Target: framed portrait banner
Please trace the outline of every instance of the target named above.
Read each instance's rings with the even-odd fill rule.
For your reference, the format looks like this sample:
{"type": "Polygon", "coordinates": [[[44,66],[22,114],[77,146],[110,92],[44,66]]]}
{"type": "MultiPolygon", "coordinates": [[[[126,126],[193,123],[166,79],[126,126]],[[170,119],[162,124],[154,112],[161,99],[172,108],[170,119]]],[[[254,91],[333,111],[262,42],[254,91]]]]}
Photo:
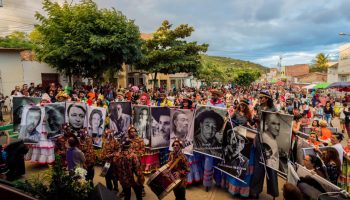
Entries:
{"type": "Polygon", "coordinates": [[[273,169],[282,173],[283,174],[287,174],[287,165],[289,153],[291,146],[292,123],[293,119],[292,115],[283,114],[274,112],[270,112],[262,111],[262,119],[260,125],[260,131],[261,143],[263,151],[265,161],[267,166],[273,169]]]}
{"type": "Polygon", "coordinates": [[[43,129],[43,125],[44,111],[44,107],[27,105],[25,107],[24,105],[22,112],[20,128],[19,135],[19,139],[23,139],[25,143],[35,143],[39,142],[43,129]]]}
{"type": "Polygon", "coordinates": [[[45,118],[44,128],[45,132],[47,132],[48,136],[46,137],[50,138],[53,138],[58,136],[63,133],[60,131],[62,130],[62,126],[65,122],[65,103],[50,103],[52,104],[46,104],[44,107],[45,113],[44,120],[45,118]]]}
{"type": "Polygon", "coordinates": [[[68,123],[72,128],[77,130],[79,129],[86,128],[87,126],[87,107],[86,103],[80,102],[66,102],[66,123],[68,123]]]}
{"type": "Polygon", "coordinates": [[[110,129],[114,131],[113,132],[114,137],[120,138],[126,134],[131,123],[132,111],[131,102],[112,102],[109,107],[110,121],[110,129]]]}
{"type": "Polygon", "coordinates": [[[198,105],[195,112],[195,116],[193,129],[192,129],[194,137],[194,151],[204,154],[219,158],[223,157],[222,156],[222,151],[223,135],[225,127],[228,117],[227,109],[218,107],[206,106],[198,105]]]}
{"type": "Polygon", "coordinates": [[[32,106],[36,105],[40,103],[41,99],[40,97],[13,97],[12,101],[13,105],[12,112],[14,132],[17,133],[19,133],[21,121],[22,121],[22,116],[23,110],[26,105],[32,105],[32,106]]]}
{"type": "Polygon", "coordinates": [[[166,107],[150,107],[151,115],[151,149],[167,148],[169,147],[170,139],[171,124],[170,119],[170,108],[166,107]]]}
{"type": "Polygon", "coordinates": [[[170,142],[169,149],[172,150],[172,146],[173,141],[177,138],[182,141],[184,148],[183,147],[183,152],[187,154],[193,154],[193,131],[190,130],[193,128],[194,122],[193,123],[194,115],[194,111],[187,109],[183,109],[171,108],[170,111],[171,126],[170,135],[170,142]]]}
{"type": "Polygon", "coordinates": [[[150,147],[151,135],[151,118],[152,118],[150,114],[150,107],[146,106],[138,105],[133,107],[134,112],[133,123],[138,132],[138,136],[143,139],[146,147],[150,147]]]}
{"type": "Polygon", "coordinates": [[[254,139],[256,135],[256,131],[247,128],[243,126],[237,126],[231,129],[231,124],[227,122],[227,127],[225,130],[223,140],[223,151],[222,160],[215,168],[245,183],[245,179],[249,168],[249,163],[251,148],[253,144],[254,139]]]}
{"type": "Polygon", "coordinates": [[[93,139],[93,145],[101,148],[102,146],[102,141],[103,133],[105,128],[106,108],[100,107],[89,106],[88,109],[88,133],[93,139]]]}

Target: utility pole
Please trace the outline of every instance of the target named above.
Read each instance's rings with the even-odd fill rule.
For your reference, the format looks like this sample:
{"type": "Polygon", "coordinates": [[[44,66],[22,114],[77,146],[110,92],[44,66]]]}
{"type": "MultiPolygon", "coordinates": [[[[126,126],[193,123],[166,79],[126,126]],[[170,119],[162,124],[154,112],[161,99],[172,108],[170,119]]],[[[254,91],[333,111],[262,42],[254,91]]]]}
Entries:
{"type": "Polygon", "coordinates": [[[2,0],[0,0],[0,7],[4,7],[3,6],[2,0]]]}

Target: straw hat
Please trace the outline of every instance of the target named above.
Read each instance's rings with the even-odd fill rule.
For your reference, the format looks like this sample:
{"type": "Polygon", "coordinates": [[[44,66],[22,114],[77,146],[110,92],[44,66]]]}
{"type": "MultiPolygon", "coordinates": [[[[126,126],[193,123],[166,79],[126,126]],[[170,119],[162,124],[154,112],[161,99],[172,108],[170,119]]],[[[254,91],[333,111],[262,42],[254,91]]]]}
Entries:
{"type": "Polygon", "coordinates": [[[326,120],[321,120],[319,123],[320,126],[323,127],[327,127],[328,124],[326,120]]]}

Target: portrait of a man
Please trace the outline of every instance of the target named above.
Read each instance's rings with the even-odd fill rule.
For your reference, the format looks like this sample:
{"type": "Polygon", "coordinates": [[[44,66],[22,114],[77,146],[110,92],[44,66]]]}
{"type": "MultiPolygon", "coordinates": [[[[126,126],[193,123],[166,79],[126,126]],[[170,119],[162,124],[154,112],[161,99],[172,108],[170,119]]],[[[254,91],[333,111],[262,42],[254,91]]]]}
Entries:
{"type": "Polygon", "coordinates": [[[292,124],[293,116],[278,113],[270,112],[263,112],[262,115],[261,132],[262,130],[261,136],[263,149],[263,153],[265,160],[267,166],[286,174],[287,167],[288,153],[290,149],[291,144],[290,143],[291,134],[292,130],[292,124]]]}
{"type": "Polygon", "coordinates": [[[66,119],[69,124],[74,130],[78,130],[83,128],[86,127],[86,122],[87,108],[85,103],[67,103],[66,106],[66,118],[68,119],[66,119]]]}
{"type": "Polygon", "coordinates": [[[39,142],[40,138],[40,133],[41,129],[40,125],[42,120],[42,111],[40,107],[36,106],[26,106],[23,110],[21,126],[19,137],[20,139],[29,140],[32,142],[39,142]]]}
{"type": "Polygon", "coordinates": [[[221,111],[220,108],[209,107],[209,110],[202,106],[203,109],[196,111],[195,123],[194,128],[194,149],[199,152],[212,155],[216,157],[221,157],[222,151],[223,134],[223,130],[225,123],[224,117],[227,113],[226,110],[220,114],[218,113],[221,111]],[[218,111],[215,110],[218,109],[218,111]]]}
{"type": "MultiPolygon", "coordinates": [[[[171,109],[171,129],[170,140],[170,144],[177,138],[181,140],[183,142],[184,152],[189,153],[191,153],[193,146],[193,137],[191,133],[190,128],[192,127],[193,121],[193,111],[189,110],[179,109],[171,109]]],[[[172,147],[170,146],[169,149],[172,150],[172,147]]]]}
{"type": "Polygon", "coordinates": [[[170,109],[167,107],[151,107],[152,124],[151,145],[152,148],[160,148],[167,147],[169,146],[170,138],[170,126],[171,128],[170,119],[170,109]]]}
{"type": "Polygon", "coordinates": [[[218,166],[220,169],[225,171],[235,177],[239,178],[240,180],[244,180],[248,167],[249,162],[248,155],[243,155],[243,151],[246,147],[247,144],[248,146],[249,141],[241,132],[245,130],[244,127],[236,127],[232,129],[231,129],[226,133],[225,140],[223,148],[223,162],[218,164],[218,166]]]}
{"type": "Polygon", "coordinates": [[[20,126],[22,119],[23,110],[26,105],[32,105],[32,106],[37,104],[40,102],[41,98],[29,97],[13,97],[12,101],[13,105],[13,113],[12,111],[13,117],[12,115],[13,119],[14,132],[19,132],[20,130],[20,126]]]}
{"type": "Polygon", "coordinates": [[[65,121],[65,104],[63,103],[52,103],[54,104],[49,104],[45,105],[45,122],[46,120],[45,126],[45,130],[48,134],[48,138],[56,137],[57,136],[61,134],[61,128],[65,121]]]}
{"type": "Polygon", "coordinates": [[[148,107],[146,106],[135,106],[134,109],[134,118],[135,120],[134,125],[138,132],[138,134],[140,138],[143,138],[145,145],[148,146],[150,145],[150,112],[148,107]]]}
{"type": "Polygon", "coordinates": [[[110,104],[110,129],[113,130],[114,136],[115,136],[119,138],[123,136],[127,131],[130,125],[131,121],[131,103],[129,102],[115,102],[110,104]]]}

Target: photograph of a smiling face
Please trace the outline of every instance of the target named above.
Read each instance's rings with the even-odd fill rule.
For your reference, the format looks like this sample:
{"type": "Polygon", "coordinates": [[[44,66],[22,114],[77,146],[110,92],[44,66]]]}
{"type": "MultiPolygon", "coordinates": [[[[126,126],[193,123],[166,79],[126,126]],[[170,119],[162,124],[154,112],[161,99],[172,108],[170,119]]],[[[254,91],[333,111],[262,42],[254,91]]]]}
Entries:
{"type": "Polygon", "coordinates": [[[66,103],[66,117],[67,121],[66,122],[74,129],[79,129],[83,128],[87,126],[86,118],[87,108],[85,103],[66,103]]]}

